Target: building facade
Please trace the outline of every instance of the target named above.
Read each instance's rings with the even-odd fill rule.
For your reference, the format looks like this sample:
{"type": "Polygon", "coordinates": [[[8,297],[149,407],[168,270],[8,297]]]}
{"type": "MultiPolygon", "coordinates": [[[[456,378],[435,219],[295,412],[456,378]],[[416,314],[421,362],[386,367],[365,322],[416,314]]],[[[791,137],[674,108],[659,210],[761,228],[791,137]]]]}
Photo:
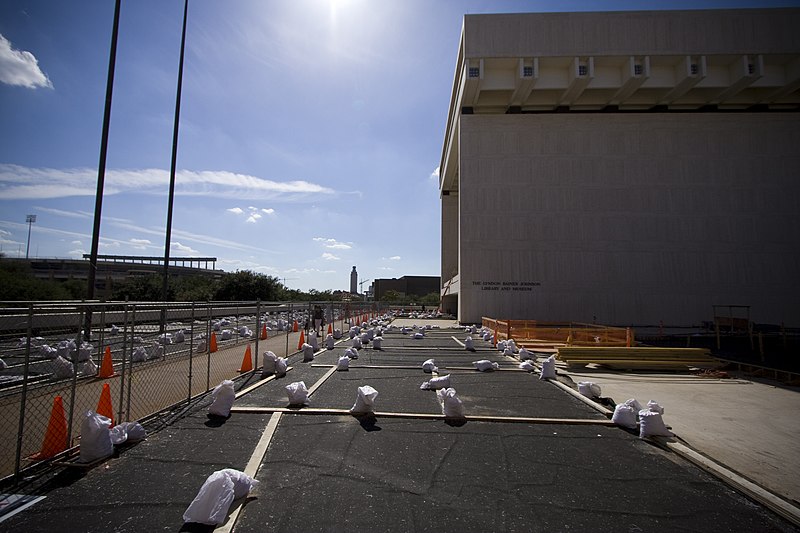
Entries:
{"type": "Polygon", "coordinates": [[[478,322],[482,316],[516,319],[565,320],[623,325],[693,325],[711,318],[713,304],[749,305],[753,321],[800,325],[800,246],[800,31],[800,10],[793,9],[718,10],[490,15],[466,15],[464,21],[440,167],[440,194],[442,205],[442,309],[456,314],[461,322],[478,322]]]}
{"type": "Polygon", "coordinates": [[[399,278],[375,279],[370,289],[371,296],[377,300],[381,300],[388,290],[395,291],[404,296],[417,296],[422,297],[432,293],[439,293],[442,279],[438,276],[403,276],[399,278]]]}

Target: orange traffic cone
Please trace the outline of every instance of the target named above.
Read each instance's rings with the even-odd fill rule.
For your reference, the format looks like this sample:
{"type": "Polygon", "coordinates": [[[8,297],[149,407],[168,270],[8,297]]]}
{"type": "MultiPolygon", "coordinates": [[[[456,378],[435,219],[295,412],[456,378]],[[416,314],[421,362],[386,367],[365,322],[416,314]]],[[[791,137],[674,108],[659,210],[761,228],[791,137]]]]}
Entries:
{"type": "Polygon", "coordinates": [[[241,367],[239,370],[240,373],[248,372],[253,370],[253,366],[251,348],[249,343],[246,348],[244,356],[241,367]]]}
{"type": "Polygon", "coordinates": [[[96,377],[103,378],[109,378],[114,375],[114,371],[110,347],[106,346],[105,353],[101,365],[101,367],[96,377]]]}
{"type": "Polygon", "coordinates": [[[297,332],[299,328],[299,325],[297,321],[295,320],[293,324],[293,327],[292,332],[297,332]]]}
{"type": "Polygon", "coordinates": [[[265,323],[262,328],[262,330],[260,340],[266,340],[268,335],[267,332],[267,328],[265,323]]]}
{"type": "Polygon", "coordinates": [[[332,328],[332,324],[329,324],[328,327],[327,332],[328,334],[332,334],[333,332],[332,328]]]}
{"type": "Polygon", "coordinates": [[[111,400],[110,387],[108,383],[104,383],[103,386],[99,402],[96,409],[96,413],[111,419],[111,427],[115,426],[113,413],[113,409],[111,400]]]}
{"type": "Polygon", "coordinates": [[[212,332],[211,335],[210,345],[209,352],[212,353],[216,352],[218,350],[216,336],[214,332],[212,332]]]}
{"type": "Polygon", "coordinates": [[[304,331],[301,330],[297,349],[300,350],[302,349],[302,345],[306,342],[305,341],[304,331]]]}
{"type": "Polygon", "coordinates": [[[41,451],[30,457],[30,459],[39,460],[50,458],[67,449],[67,423],[65,415],[61,396],[55,396],[49,421],[42,445],[41,451]]]}

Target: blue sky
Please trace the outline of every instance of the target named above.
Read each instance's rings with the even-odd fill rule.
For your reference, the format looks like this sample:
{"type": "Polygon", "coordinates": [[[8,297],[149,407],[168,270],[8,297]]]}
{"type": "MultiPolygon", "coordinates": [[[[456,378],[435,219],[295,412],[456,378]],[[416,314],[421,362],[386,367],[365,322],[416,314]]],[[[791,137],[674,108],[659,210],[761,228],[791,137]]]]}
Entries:
{"type": "MultiPolygon", "coordinates": [[[[304,290],[348,289],[350,269],[356,264],[361,279],[440,274],[440,210],[437,175],[462,20],[464,13],[782,6],[799,2],[731,1],[634,2],[395,0],[190,0],[174,208],[171,256],[214,256],[224,271],[247,269],[285,279],[287,286],[304,290]]],[[[24,216],[35,213],[30,246],[31,257],[79,257],[90,248],[114,0],[69,2],[2,0],[0,12],[0,246],[7,257],[25,256],[28,227],[24,216]]],[[[123,0],[118,48],[101,229],[100,254],[163,255],[173,120],[183,2],[179,0],[123,0]]]]}

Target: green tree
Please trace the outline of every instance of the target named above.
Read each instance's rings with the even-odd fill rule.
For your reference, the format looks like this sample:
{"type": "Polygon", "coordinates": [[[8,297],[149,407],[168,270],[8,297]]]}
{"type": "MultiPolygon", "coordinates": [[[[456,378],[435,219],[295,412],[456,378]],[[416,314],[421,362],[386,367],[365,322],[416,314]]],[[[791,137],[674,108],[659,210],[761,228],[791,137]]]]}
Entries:
{"type": "Polygon", "coordinates": [[[224,275],[215,294],[215,299],[222,301],[241,301],[256,300],[273,301],[278,299],[282,291],[283,286],[276,277],[245,270],[224,275]]]}
{"type": "Polygon", "coordinates": [[[214,299],[220,283],[218,280],[203,276],[193,276],[182,278],[175,280],[175,299],[178,301],[206,301],[214,299]]]}
{"type": "MultiPolygon", "coordinates": [[[[144,276],[138,276],[129,278],[115,285],[112,292],[111,300],[148,301],[162,301],[163,281],[163,276],[159,274],[149,274],[144,276]]],[[[174,286],[170,282],[166,301],[173,301],[175,294],[174,286]]]]}
{"type": "Polygon", "coordinates": [[[38,279],[34,276],[29,263],[20,261],[0,260],[0,300],[12,301],[31,300],[63,300],[72,298],[69,291],[64,288],[59,282],[38,279]]]}
{"type": "Polygon", "coordinates": [[[403,294],[395,290],[388,290],[381,296],[380,301],[391,303],[398,303],[402,302],[405,298],[403,294]]]}
{"type": "Polygon", "coordinates": [[[440,303],[440,294],[437,292],[433,292],[428,294],[421,298],[419,304],[427,306],[439,307],[440,303]]]}

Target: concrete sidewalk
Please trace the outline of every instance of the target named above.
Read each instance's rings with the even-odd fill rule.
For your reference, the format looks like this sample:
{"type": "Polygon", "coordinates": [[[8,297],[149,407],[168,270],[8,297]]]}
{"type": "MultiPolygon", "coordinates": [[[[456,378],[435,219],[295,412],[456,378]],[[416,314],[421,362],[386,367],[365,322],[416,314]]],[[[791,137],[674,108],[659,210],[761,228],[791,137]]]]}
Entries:
{"type": "Polygon", "coordinates": [[[680,438],[690,446],[720,463],[800,506],[800,389],[735,377],[731,379],[713,379],[687,374],[624,373],[588,367],[579,371],[569,371],[562,367],[560,371],[566,372],[574,382],[591,381],[600,385],[603,397],[612,398],[617,404],[634,397],[643,405],[649,400],[655,400],[665,408],[664,420],[680,438]]]}

